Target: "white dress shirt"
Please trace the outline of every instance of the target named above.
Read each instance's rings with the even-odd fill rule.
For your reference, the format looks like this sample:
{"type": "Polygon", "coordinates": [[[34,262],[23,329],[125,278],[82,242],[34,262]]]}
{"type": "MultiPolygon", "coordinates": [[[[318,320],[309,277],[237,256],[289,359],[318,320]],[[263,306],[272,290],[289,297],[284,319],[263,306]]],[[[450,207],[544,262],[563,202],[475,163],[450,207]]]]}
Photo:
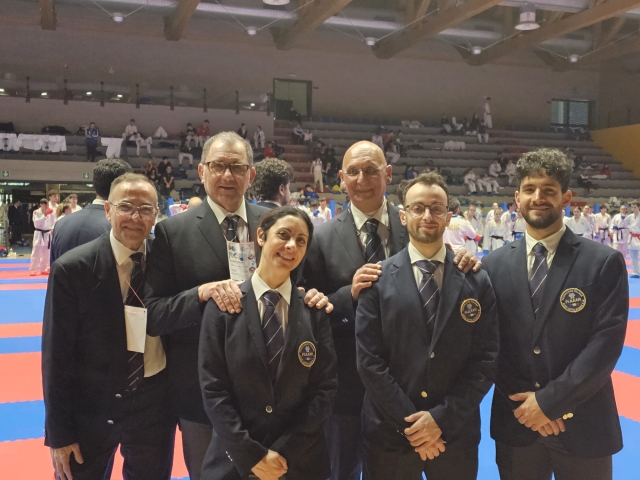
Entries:
{"type": "Polygon", "coordinates": [[[211,198],[207,196],[207,201],[218,221],[218,222],[223,230],[223,235],[226,233],[223,226],[223,222],[227,216],[237,215],[241,218],[238,221],[236,232],[240,243],[249,243],[249,232],[245,201],[243,197],[240,207],[234,212],[229,212],[222,207],[211,200],[211,198]]]}
{"type": "Polygon", "coordinates": [[[280,299],[275,308],[275,311],[281,320],[282,324],[283,334],[286,333],[286,329],[288,324],[288,313],[291,299],[292,289],[292,284],[289,277],[282,285],[275,289],[270,288],[261,278],[257,273],[254,273],[251,278],[251,282],[257,302],[258,309],[261,320],[264,314],[266,307],[264,300],[262,296],[265,292],[273,290],[277,291],[280,295],[280,299]]]}
{"type": "Polygon", "coordinates": [[[446,260],[446,248],[444,242],[441,248],[432,258],[428,258],[418,251],[418,249],[410,242],[408,246],[408,251],[417,287],[419,288],[423,277],[422,271],[416,266],[416,262],[420,260],[436,261],[440,262],[433,276],[439,289],[442,288],[444,269],[444,263],[446,260]]]}
{"type": "Polygon", "coordinates": [[[364,224],[368,219],[373,218],[379,221],[379,225],[377,231],[385,251],[385,257],[389,259],[390,253],[390,247],[389,243],[390,237],[390,231],[387,199],[385,197],[380,208],[374,212],[366,213],[361,212],[352,202],[350,206],[356,228],[359,233],[360,242],[364,252],[367,234],[364,224]]]}
{"type": "Polygon", "coordinates": [[[534,246],[538,243],[542,243],[547,250],[547,268],[550,268],[558,246],[560,241],[566,230],[566,225],[563,225],[561,229],[542,240],[536,240],[527,233],[525,233],[527,256],[527,264],[528,278],[530,280],[535,258],[535,254],[533,251],[534,246]]]}
{"type": "MultiPolygon", "coordinates": [[[[129,289],[129,283],[134,264],[130,257],[135,252],[126,247],[115,238],[112,229],[110,235],[110,241],[116,264],[121,291],[124,303],[127,297],[129,289]]],[[[166,367],[166,358],[160,337],[153,337],[146,335],[145,346],[143,356],[145,377],[150,377],[160,372],[166,367]]],[[[137,251],[142,252],[146,259],[146,240],[137,251]]],[[[143,292],[136,292],[141,296],[143,292]]]]}

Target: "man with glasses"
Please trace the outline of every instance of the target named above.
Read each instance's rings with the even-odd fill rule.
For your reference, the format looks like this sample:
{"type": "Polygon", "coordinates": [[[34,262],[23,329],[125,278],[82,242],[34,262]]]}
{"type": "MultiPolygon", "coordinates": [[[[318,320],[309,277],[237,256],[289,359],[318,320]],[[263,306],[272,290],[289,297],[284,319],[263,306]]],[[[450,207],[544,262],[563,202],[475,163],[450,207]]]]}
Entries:
{"type": "MultiPolygon", "coordinates": [[[[162,335],[168,347],[167,364],[169,379],[170,406],[173,414],[177,416],[182,433],[185,460],[191,480],[200,480],[203,459],[212,437],[212,427],[204,410],[199,384],[197,355],[201,321],[205,305],[212,298],[223,311],[236,312],[241,309],[241,292],[231,271],[228,244],[255,244],[257,228],[260,220],[269,210],[245,201],[245,194],[255,178],[251,145],[234,132],[222,132],[212,137],[205,143],[198,172],[207,194],[206,201],[182,214],[158,223],[155,230],[154,250],[149,260],[145,299],[149,314],[148,333],[154,336],[162,335]]],[[[308,291],[305,301],[320,308],[327,304],[327,299],[308,291]]]]}
{"type": "MultiPolygon", "coordinates": [[[[339,176],[344,183],[351,203],[342,213],[316,229],[304,265],[304,284],[308,287],[314,287],[328,295],[334,309],[330,317],[335,347],[338,359],[338,373],[339,385],[332,415],[327,423],[326,428],[332,468],[331,480],[355,480],[360,478],[362,464],[361,460],[362,442],[360,417],[364,395],[364,388],[357,371],[355,344],[355,312],[354,305],[363,289],[370,287],[380,276],[381,269],[378,263],[402,250],[408,242],[406,227],[400,222],[399,209],[386,201],[385,195],[387,184],[391,182],[392,166],[388,166],[382,149],[372,142],[362,141],[354,144],[345,153],[339,176]]],[[[464,257],[465,250],[457,258],[461,258],[460,267],[470,268],[475,263],[472,254],[464,257]]]]}
{"type": "Polygon", "coordinates": [[[124,457],[123,478],[139,480],[169,480],[172,465],[175,422],[168,409],[165,353],[160,339],[146,336],[144,303],[141,299],[145,273],[145,258],[148,252],[147,240],[158,211],[156,189],[145,176],[128,173],[114,180],[104,208],[112,230],[64,255],[52,264],[45,304],[42,341],[42,369],[45,410],[45,444],[50,447],[52,463],[58,480],[91,480],[111,477],[114,456],[118,447],[124,457]]]}
{"type": "Polygon", "coordinates": [[[480,439],[480,403],[493,384],[497,367],[499,340],[495,295],[486,272],[462,273],[454,264],[454,254],[445,248],[443,235],[453,215],[448,206],[448,186],[437,173],[430,172],[410,181],[405,192],[405,210],[400,212],[401,223],[408,229],[410,243],[406,248],[381,264],[381,277],[370,287],[360,292],[356,315],[356,342],[358,371],[366,390],[362,414],[364,443],[363,480],[422,480],[424,471],[428,480],[475,480],[478,472],[478,446],[480,439]]]}

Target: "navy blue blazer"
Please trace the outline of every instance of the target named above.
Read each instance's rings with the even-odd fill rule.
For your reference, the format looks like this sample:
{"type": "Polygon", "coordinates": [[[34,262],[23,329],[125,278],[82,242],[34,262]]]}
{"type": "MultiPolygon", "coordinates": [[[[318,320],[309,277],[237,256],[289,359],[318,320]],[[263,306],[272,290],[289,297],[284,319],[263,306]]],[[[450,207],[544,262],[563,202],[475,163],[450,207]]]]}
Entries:
{"type": "Polygon", "coordinates": [[[410,425],[403,419],[418,411],[429,411],[442,431],[445,442],[476,446],[480,439],[480,421],[479,404],[492,385],[495,377],[499,345],[497,316],[493,288],[485,271],[462,273],[453,263],[454,253],[447,251],[439,305],[432,337],[428,331],[421,301],[407,247],[400,252],[382,263],[382,275],[371,287],[361,292],[356,313],[356,339],[358,370],[366,390],[362,414],[363,430],[366,440],[376,447],[388,450],[414,450],[401,432],[410,425]],[[479,316],[465,319],[461,309],[466,299],[481,305],[479,316]]]}
{"type": "Polygon", "coordinates": [[[271,202],[261,201],[256,203],[258,204],[257,205],[272,210],[270,209],[275,209],[280,207],[271,202]]]}
{"type": "Polygon", "coordinates": [[[261,319],[251,281],[247,280],[239,287],[242,292],[242,311],[236,314],[222,313],[211,299],[204,310],[199,347],[199,366],[200,384],[206,412],[215,428],[204,462],[202,473],[203,479],[242,479],[267,453],[268,449],[276,451],[286,459],[288,465],[287,480],[324,480],[331,474],[324,434],[324,423],[330,414],[337,388],[336,357],[327,315],[324,311],[304,306],[304,294],[293,286],[284,346],[275,384],[269,378],[267,354],[262,332],[261,319]],[[300,350],[307,341],[315,345],[315,356],[311,365],[303,365],[300,350]]]}
{"type": "Polygon", "coordinates": [[[66,216],[56,223],[51,245],[51,264],[68,251],[78,246],[89,242],[110,231],[112,225],[107,221],[104,206],[96,204],[89,204],[80,211],[66,216]]]}
{"type": "Polygon", "coordinates": [[[518,240],[485,256],[482,262],[493,283],[497,299],[501,344],[498,373],[492,407],[491,434],[495,440],[517,447],[529,446],[539,435],[519,423],[513,414],[514,405],[504,396],[520,392],[535,391],[537,400],[543,412],[551,419],[564,418],[566,431],[557,437],[571,454],[582,457],[600,457],[617,453],[622,447],[622,439],[611,376],[624,344],[629,307],[628,276],[624,259],[621,253],[611,248],[577,236],[567,228],[560,242],[549,271],[541,305],[536,319],[531,303],[527,269],[525,238],[518,240]],[[580,294],[567,289],[578,289],[585,301],[569,305],[570,293],[580,294]]]}

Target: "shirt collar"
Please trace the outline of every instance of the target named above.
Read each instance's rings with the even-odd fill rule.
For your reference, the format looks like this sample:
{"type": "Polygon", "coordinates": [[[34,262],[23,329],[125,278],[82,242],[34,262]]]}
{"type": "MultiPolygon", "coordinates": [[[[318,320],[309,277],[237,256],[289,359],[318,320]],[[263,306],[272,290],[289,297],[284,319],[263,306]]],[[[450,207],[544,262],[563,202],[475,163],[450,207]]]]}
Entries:
{"type": "Polygon", "coordinates": [[[219,224],[221,224],[227,216],[233,215],[237,215],[244,220],[247,225],[248,223],[246,209],[246,205],[244,197],[240,206],[235,212],[229,212],[216,203],[207,195],[207,201],[210,207],[215,215],[217,219],[219,224]]]}
{"type": "Polygon", "coordinates": [[[560,241],[566,230],[566,225],[563,225],[561,229],[545,238],[541,240],[537,240],[532,237],[527,233],[525,235],[526,241],[527,255],[531,255],[533,247],[538,243],[542,243],[546,249],[548,253],[555,253],[560,241]]]}
{"type": "Polygon", "coordinates": [[[257,299],[260,299],[265,292],[273,290],[277,291],[286,302],[289,306],[291,302],[292,286],[290,277],[281,285],[275,289],[270,288],[258,274],[254,273],[251,278],[252,287],[255,295],[257,299]]]}
{"type": "Polygon", "coordinates": [[[92,202],[92,204],[99,205],[103,205],[107,202],[105,200],[96,198],[92,202]]]}
{"type": "Polygon", "coordinates": [[[389,219],[386,196],[381,206],[378,210],[368,213],[364,213],[359,210],[352,202],[350,206],[356,227],[359,232],[365,223],[368,219],[373,218],[377,220],[382,224],[389,228],[389,219]]]}
{"type": "Polygon", "coordinates": [[[438,261],[444,263],[446,259],[446,248],[444,244],[442,246],[440,250],[431,258],[426,257],[410,242],[408,246],[408,251],[410,259],[412,265],[421,260],[434,261],[438,261]]]}
{"type": "MultiPolygon", "coordinates": [[[[110,232],[110,242],[115,259],[117,264],[120,266],[127,260],[128,260],[133,253],[136,253],[136,251],[131,250],[116,239],[113,233],[113,228],[110,232]]],[[[146,256],[146,242],[145,240],[137,251],[137,252],[141,252],[146,256]]]]}
{"type": "Polygon", "coordinates": [[[278,202],[271,200],[265,200],[261,201],[264,203],[268,203],[273,205],[277,207],[281,207],[282,205],[281,206],[278,202]]]}

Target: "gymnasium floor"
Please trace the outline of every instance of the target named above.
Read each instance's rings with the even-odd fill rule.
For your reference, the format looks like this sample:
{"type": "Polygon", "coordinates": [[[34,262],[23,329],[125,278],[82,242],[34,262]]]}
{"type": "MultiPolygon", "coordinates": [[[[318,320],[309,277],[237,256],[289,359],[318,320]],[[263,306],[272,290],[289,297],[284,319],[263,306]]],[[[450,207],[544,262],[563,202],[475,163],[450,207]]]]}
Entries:
{"type": "MultiPolygon", "coordinates": [[[[43,427],[44,409],[42,394],[40,369],[41,325],[47,277],[29,277],[28,272],[28,259],[2,259],[0,263],[0,386],[0,462],[1,478],[15,480],[51,480],[52,474],[49,453],[43,444],[43,427]]],[[[630,279],[631,296],[630,305],[630,320],[625,347],[613,377],[624,436],[625,449],[614,457],[614,480],[639,480],[640,468],[638,460],[640,456],[640,279],[630,279]]],[[[494,463],[494,447],[488,432],[490,393],[482,404],[483,426],[483,440],[480,446],[480,469],[479,480],[496,480],[498,476],[494,463]]],[[[176,456],[172,475],[174,479],[188,479],[182,455],[178,431],[176,456]]],[[[114,467],[112,480],[121,479],[121,457],[114,467]]]]}

